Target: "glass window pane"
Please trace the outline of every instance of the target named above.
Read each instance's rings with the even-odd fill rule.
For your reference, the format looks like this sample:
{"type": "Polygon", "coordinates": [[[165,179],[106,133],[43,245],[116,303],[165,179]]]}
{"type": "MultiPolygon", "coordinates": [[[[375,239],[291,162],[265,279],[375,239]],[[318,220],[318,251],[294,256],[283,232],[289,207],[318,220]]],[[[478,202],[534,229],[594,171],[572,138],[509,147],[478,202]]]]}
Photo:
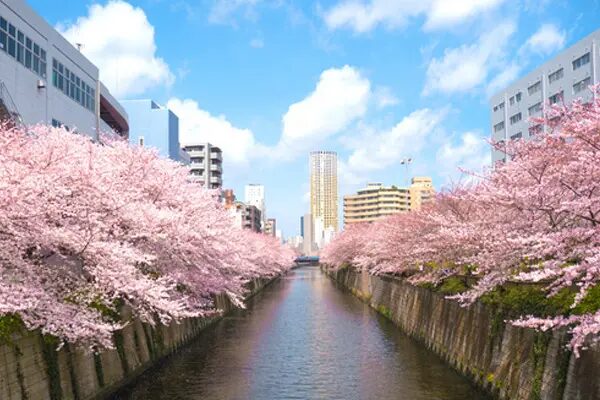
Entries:
{"type": "Polygon", "coordinates": [[[25,56],[25,66],[29,69],[33,68],[32,67],[32,55],[31,51],[27,50],[26,49],[25,56]]]}
{"type": "Polygon", "coordinates": [[[7,31],[7,22],[4,18],[0,17],[0,29],[4,29],[2,30],[7,31]]]}
{"type": "Polygon", "coordinates": [[[7,35],[5,32],[1,31],[0,32],[0,49],[4,51],[7,51],[7,35]]]}
{"type": "Polygon", "coordinates": [[[8,53],[13,57],[17,56],[16,55],[16,43],[14,38],[13,37],[9,37],[8,40],[8,53]]]}

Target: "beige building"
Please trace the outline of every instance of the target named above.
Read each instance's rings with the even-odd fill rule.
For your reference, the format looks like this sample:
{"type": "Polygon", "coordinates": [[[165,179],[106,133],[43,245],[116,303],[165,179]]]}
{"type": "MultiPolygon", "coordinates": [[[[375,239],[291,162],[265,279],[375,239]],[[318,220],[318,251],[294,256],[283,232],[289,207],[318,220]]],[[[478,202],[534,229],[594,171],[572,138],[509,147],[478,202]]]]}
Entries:
{"type": "Polygon", "coordinates": [[[410,193],[410,202],[411,210],[416,210],[420,209],[422,205],[428,202],[433,200],[435,195],[435,191],[433,187],[432,180],[430,177],[412,177],[411,185],[409,189],[410,193]]]}
{"type": "Polygon", "coordinates": [[[386,187],[379,183],[369,183],[366,188],[358,191],[356,195],[344,196],[344,223],[349,224],[361,222],[371,222],[397,213],[420,209],[421,205],[432,200],[435,194],[432,183],[431,178],[425,177],[414,177],[409,188],[401,188],[394,186],[386,187]]]}
{"type": "Polygon", "coordinates": [[[324,229],[332,227],[336,233],[338,230],[338,193],[337,170],[337,153],[329,151],[316,151],[310,153],[310,182],[311,210],[312,218],[322,217],[324,229]]]}

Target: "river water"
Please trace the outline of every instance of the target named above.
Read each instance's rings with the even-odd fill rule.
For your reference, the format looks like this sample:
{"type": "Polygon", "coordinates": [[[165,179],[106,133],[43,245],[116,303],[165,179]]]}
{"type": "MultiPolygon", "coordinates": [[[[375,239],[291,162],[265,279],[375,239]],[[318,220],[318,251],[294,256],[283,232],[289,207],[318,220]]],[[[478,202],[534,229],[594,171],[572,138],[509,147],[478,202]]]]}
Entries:
{"type": "Polygon", "coordinates": [[[266,288],[250,300],[247,310],[236,311],[206,330],[190,345],[155,368],[144,374],[131,386],[116,395],[114,399],[175,400],[226,399],[373,399],[442,400],[489,399],[464,378],[444,364],[442,360],[402,333],[390,322],[350,294],[336,288],[334,283],[316,267],[305,267],[296,270],[266,288]]]}

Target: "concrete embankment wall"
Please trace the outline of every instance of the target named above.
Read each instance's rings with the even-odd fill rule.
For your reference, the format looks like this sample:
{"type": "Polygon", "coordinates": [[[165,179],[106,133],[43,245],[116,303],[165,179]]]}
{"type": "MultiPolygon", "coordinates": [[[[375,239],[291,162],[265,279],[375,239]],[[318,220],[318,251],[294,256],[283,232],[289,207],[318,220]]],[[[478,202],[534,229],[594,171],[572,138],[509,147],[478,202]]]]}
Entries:
{"type": "MultiPolygon", "coordinates": [[[[76,400],[99,399],[106,397],[138,376],[161,359],[173,353],[179,348],[193,339],[205,328],[220,318],[220,317],[190,319],[166,326],[152,326],[135,320],[114,336],[115,350],[107,350],[97,354],[71,346],[66,346],[56,352],[56,343],[44,338],[39,332],[24,332],[13,335],[11,342],[0,345],[0,400],[72,399],[76,400]]],[[[256,280],[250,283],[250,297],[266,286],[272,280],[256,280]]],[[[226,312],[232,310],[232,305],[225,296],[216,296],[217,307],[226,312]]]]}
{"type": "Polygon", "coordinates": [[[600,345],[592,345],[577,358],[566,346],[569,339],[565,330],[543,333],[530,329],[514,327],[499,320],[491,308],[479,302],[469,307],[461,307],[456,301],[445,299],[444,295],[428,289],[411,285],[399,278],[383,276],[379,277],[357,272],[351,269],[345,269],[337,272],[325,270],[335,281],[391,320],[410,336],[420,341],[455,368],[500,399],[589,400],[600,399],[600,345]]]}

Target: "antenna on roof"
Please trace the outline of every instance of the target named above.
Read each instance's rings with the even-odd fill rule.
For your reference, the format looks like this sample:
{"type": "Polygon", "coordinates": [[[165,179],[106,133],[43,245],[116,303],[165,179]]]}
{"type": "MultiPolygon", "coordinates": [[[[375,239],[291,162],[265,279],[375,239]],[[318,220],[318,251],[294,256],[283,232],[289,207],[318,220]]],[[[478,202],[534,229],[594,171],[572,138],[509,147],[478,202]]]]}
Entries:
{"type": "Polygon", "coordinates": [[[81,48],[83,47],[83,44],[81,43],[76,43],[77,50],[81,52],[81,48]]]}

